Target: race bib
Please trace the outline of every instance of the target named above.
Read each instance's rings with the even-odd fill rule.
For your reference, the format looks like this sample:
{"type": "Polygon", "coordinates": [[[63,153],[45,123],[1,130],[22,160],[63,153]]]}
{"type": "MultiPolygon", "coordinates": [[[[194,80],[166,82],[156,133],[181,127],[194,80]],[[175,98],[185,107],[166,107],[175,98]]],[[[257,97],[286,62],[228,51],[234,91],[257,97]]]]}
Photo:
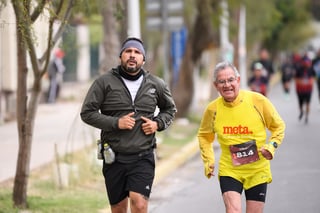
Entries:
{"type": "Polygon", "coordinates": [[[229,146],[230,151],[233,165],[236,166],[247,164],[257,161],[259,158],[256,142],[255,140],[253,140],[243,143],[229,146]]]}

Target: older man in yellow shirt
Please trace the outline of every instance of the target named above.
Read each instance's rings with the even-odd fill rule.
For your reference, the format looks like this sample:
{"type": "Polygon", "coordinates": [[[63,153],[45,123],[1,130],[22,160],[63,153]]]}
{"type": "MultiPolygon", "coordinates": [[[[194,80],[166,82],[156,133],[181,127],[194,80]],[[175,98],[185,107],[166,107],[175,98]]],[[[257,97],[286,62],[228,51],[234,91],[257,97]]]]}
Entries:
{"type": "Polygon", "coordinates": [[[215,163],[214,151],[212,144],[216,137],[220,145],[221,149],[221,156],[219,160],[219,170],[218,174],[219,178],[221,191],[227,212],[241,212],[241,194],[244,189],[246,200],[246,213],[256,213],[263,212],[267,189],[267,184],[272,181],[272,176],[270,166],[270,160],[274,158],[274,153],[284,138],[285,124],[273,105],[266,97],[258,93],[250,91],[240,90],[240,75],[236,68],[229,62],[222,62],[216,65],[214,72],[214,85],[221,96],[209,103],[203,115],[198,134],[198,139],[205,170],[205,175],[209,178],[214,175],[215,163]],[[267,139],[267,129],[272,134],[267,139]]]}

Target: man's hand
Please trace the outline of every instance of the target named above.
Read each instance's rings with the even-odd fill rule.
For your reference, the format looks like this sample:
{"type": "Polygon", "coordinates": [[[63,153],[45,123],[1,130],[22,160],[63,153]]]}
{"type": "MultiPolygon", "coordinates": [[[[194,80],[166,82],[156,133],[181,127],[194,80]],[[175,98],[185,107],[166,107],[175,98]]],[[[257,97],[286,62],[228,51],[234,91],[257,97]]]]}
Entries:
{"type": "Polygon", "coordinates": [[[133,128],[135,124],[135,118],[131,117],[134,116],[134,112],[132,112],[128,114],[122,117],[121,116],[119,120],[118,121],[118,125],[119,129],[129,129],[129,130],[133,129],[133,128]]]}
{"type": "Polygon", "coordinates": [[[152,134],[156,132],[158,128],[158,126],[157,122],[149,119],[143,116],[141,116],[141,119],[145,122],[142,125],[142,129],[146,135],[152,134]]]}
{"type": "Polygon", "coordinates": [[[212,165],[209,166],[209,169],[210,171],[208,175],[209,177],[214,176],[215,176],[214,171],[215,167],[213,163],[212,165]]]}
{"type": "Polygon", "coordinates": [[[271,153],[269,152],[271,151],[269,151],[263,147],[260,149],[260,151],[264,158],[266,158],[268,160],[272,160],[273,157],[271,153]]]}

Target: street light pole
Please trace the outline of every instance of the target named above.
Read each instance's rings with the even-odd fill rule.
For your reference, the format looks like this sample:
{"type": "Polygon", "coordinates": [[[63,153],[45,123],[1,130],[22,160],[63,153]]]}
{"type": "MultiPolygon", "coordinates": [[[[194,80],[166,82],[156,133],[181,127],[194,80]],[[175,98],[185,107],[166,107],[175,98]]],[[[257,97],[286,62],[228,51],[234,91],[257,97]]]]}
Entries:
{"type": "Polygon", "coordinates": [[[127,31],[128,37],[134,37],[141,38],[141,34],[140,19],[140,9],[139,0],[127,0],[128,10],[128,27],[127,31]]]}
{"type": "Polygon", "coordinates": [[[163,43],[163,51],[164,55],[163,62],[163,77],[165,82],[169,85],[170,85],[169,69],[168,60],[169,51],[168,50],[169,46],[168,41],[168,33],[169,35],[168,28],[168,15],[167,4],[167,0],[163,0],[162,3],[161,7],[162,25],[163,43]]]}
{"type": "Polygon", "coordinates": [[[226,0],[223,0],[220,5],[222,10],[222,13],[220,17],[220,31],[221,55],[221,59],[225,61],[233,62],[233,46],[229,40],[229,22],[228,3],[227,4],[226,0]]]}
{"type": "Polygon", "coordinates": [[[240,85],[241,83],[241,88],[246,89],[247,87],[247,79],[246,60],[246,9],[244,5],[241,5],[240,9],[239,24],[239,33],[238,37],[239,45],[238,53],[239,57],[239,71],[241,75],[241,80],[240,85]]]}

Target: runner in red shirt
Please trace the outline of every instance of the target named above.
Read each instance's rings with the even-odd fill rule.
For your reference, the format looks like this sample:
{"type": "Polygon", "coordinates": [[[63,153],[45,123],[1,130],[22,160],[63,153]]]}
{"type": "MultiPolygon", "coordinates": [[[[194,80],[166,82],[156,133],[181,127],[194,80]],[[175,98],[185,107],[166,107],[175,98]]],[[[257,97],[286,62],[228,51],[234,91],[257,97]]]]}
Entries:
{"type": "Polygon", "coordinates": [[[310,109],[310,102],[313,88],[313,84],[315,76],[315,73],[311,66],[311,61],[307,56],[303,56],[300,62],[300,65],[295,74],[295,80],[296,90],[298,98],[300,114],[299,115],[299,119],[300,121],[304,115],[305,117],[305,123],[308,123],[308,116],[310,109]],[[305,112],[304,109],[304,105],[305,107],[305,112]]]}

